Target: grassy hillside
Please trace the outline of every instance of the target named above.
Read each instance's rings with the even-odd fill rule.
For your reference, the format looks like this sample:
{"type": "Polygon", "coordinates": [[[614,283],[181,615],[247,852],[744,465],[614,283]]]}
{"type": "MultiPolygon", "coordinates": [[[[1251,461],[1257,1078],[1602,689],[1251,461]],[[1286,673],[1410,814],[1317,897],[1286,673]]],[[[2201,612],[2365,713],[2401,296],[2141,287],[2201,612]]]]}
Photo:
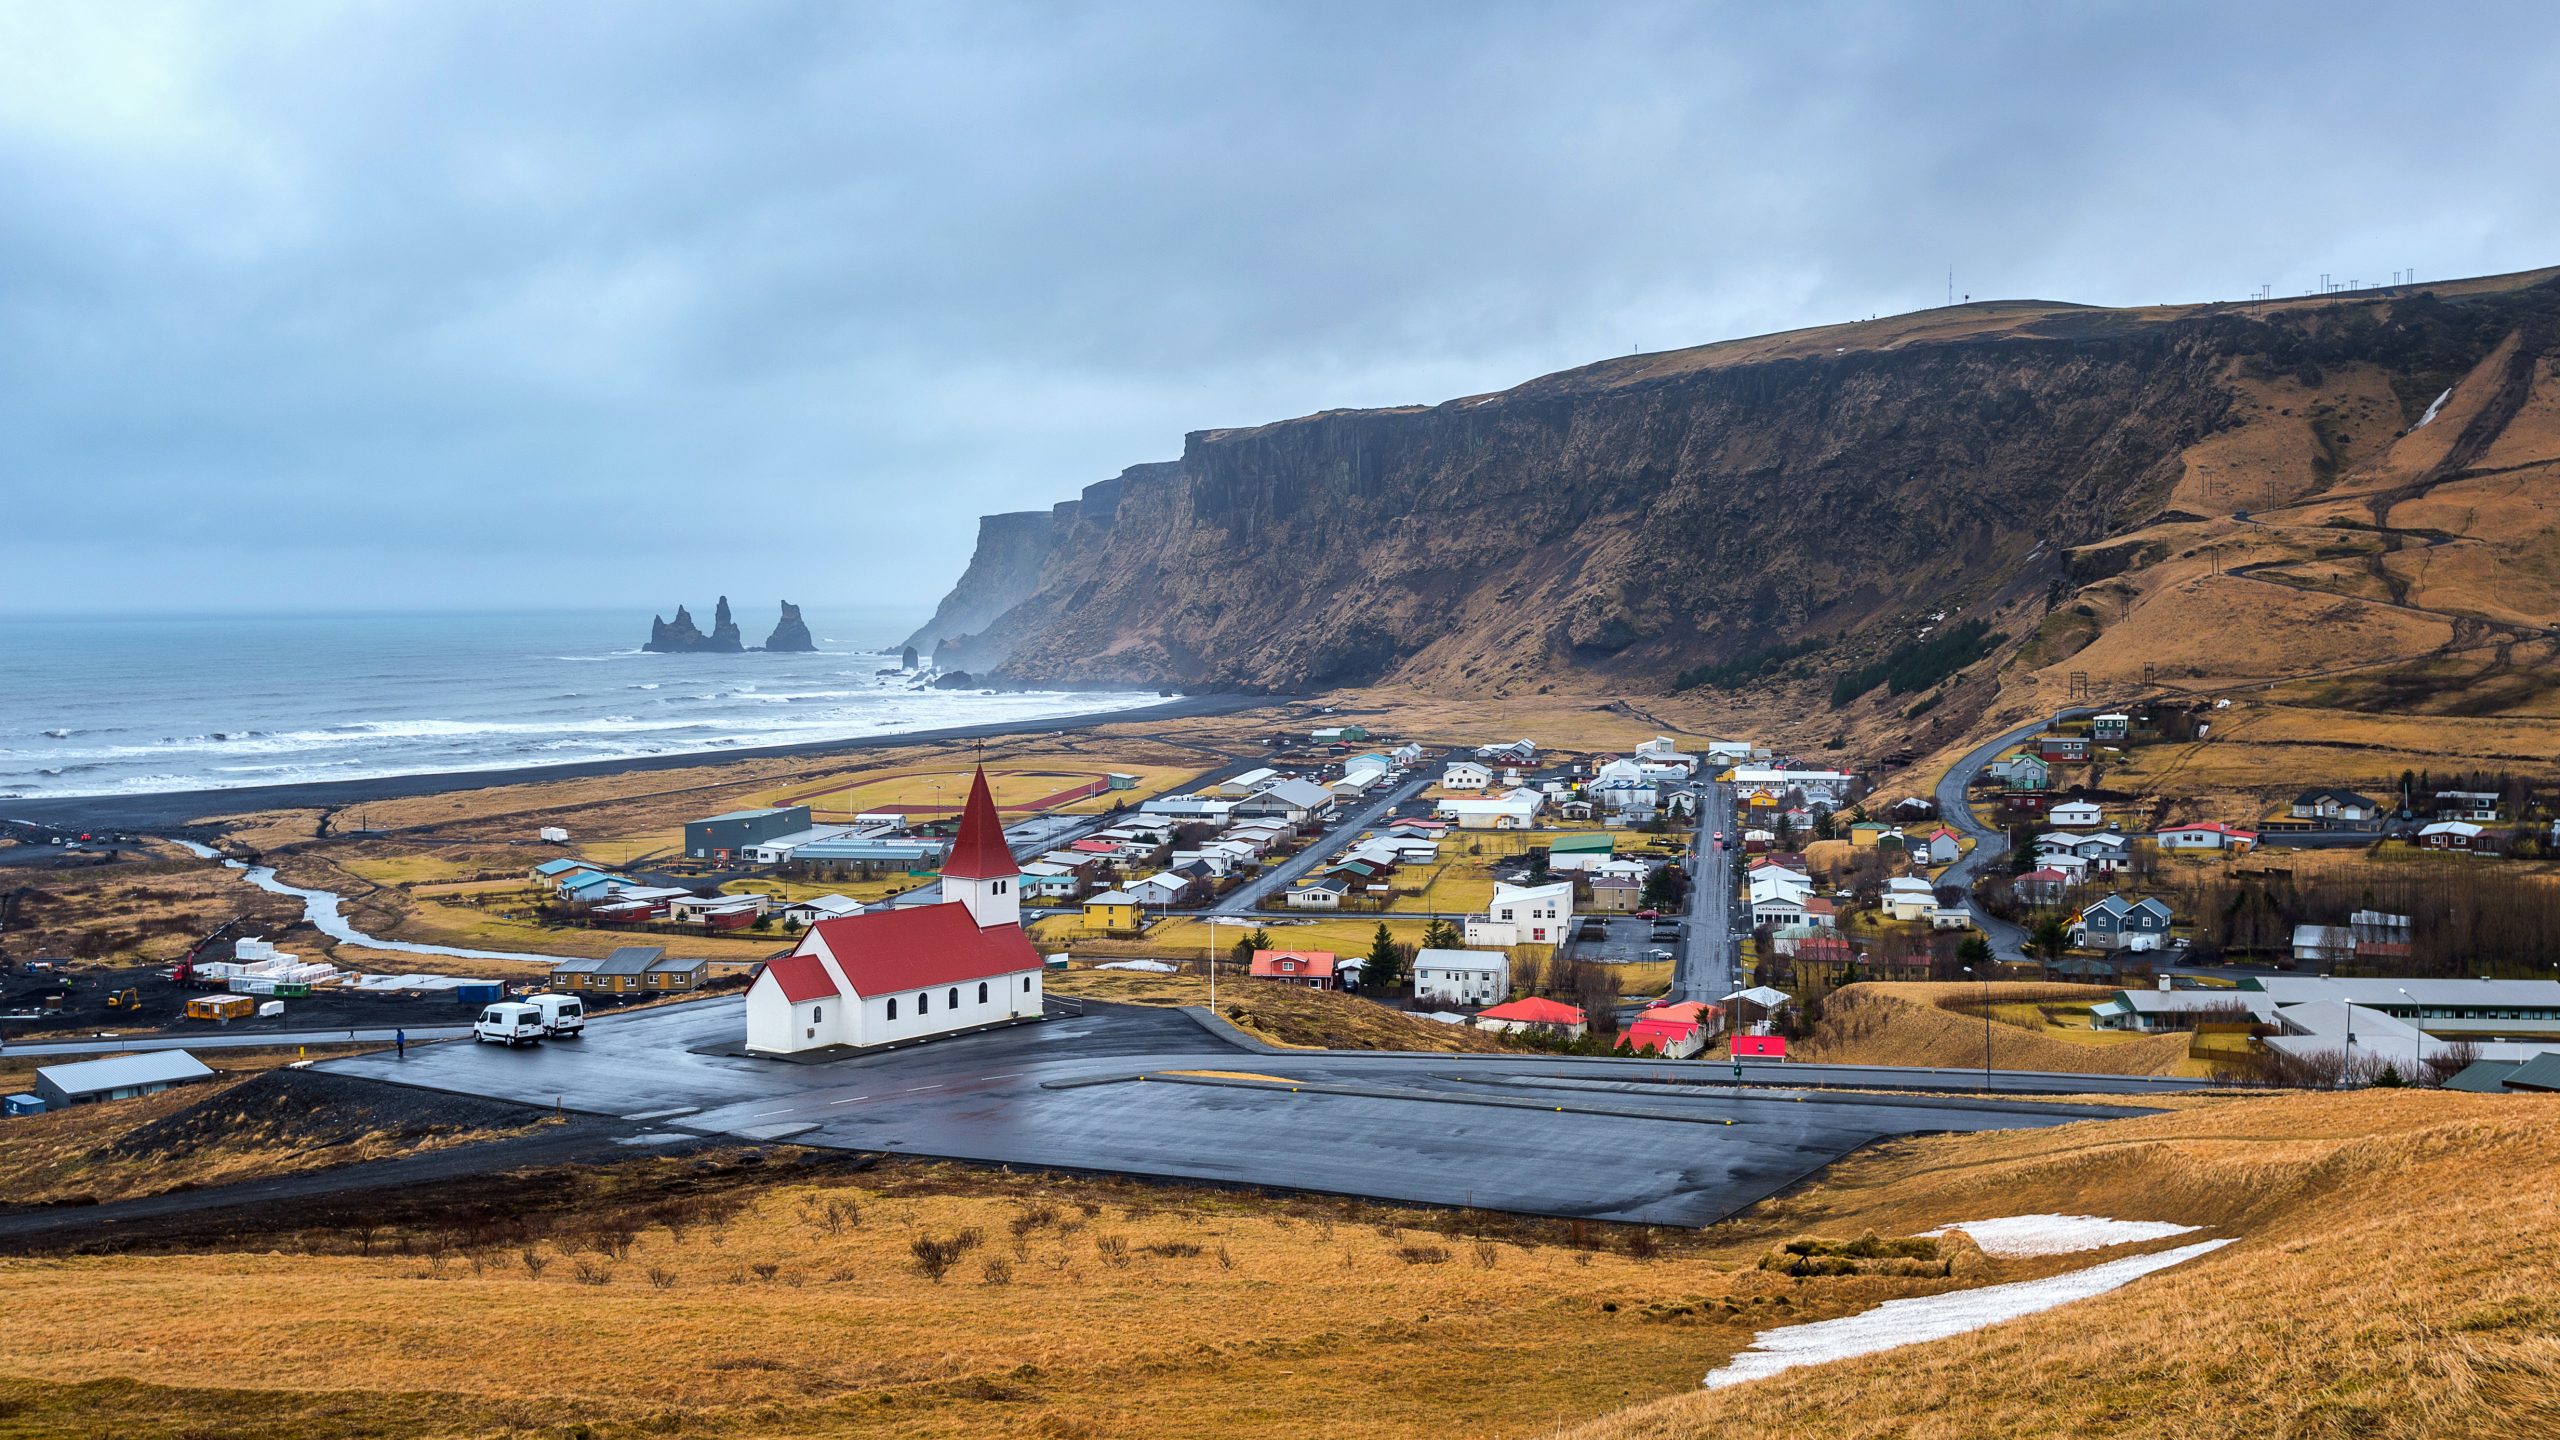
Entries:
{"type": "Polygon", "coordinates": [[[1824,998],[1821,1018],[1799,1048],[1802,1059],[1819,1062],[1979,1069],[1985,1062],[1986,1044],[1994,1067],[2085,1074],[2186,1074],[2187,1036],[2144,1036],[2099,1032],[2073,1022],[2070,1015],[2114,993],[2103,987],[2005,983],[1982,987],[1968,984],[1864,983],[1843,987],[1824,998]],[[1993,1015],[1986,1028],[1983,1012],[1986,994],[1993,1015]]]}
{"type": "Polygon", "coordinates": [[[2370,1092],[2207,1103],[2152,1119],[1916,1144],[1848,1163],[1804,1196],[1744,1218],[1771,1232],[1900,1233],[1957,1218],[2051,1212],[2174,1220],[2241,1237],[2239,1244],[2111,1294],[1952,1340],[1787,1373],[1727,1390],[1683,1394],[1564,1432],[1572,1440],[1767,1440],[1992,1440],[2063,1435],[2208,1440],[2427,1440],[2447,1434],[2510,1440],[2560,1433],[2560,1308],[2547,1279],[2560,1255],[2560,1199],[2549,1185],[2560,1151],[2545,1103],[2519,1098],[2370,1092]]]}
{"type": "Polygon", "coordinates": [[[387,1195],[358,1229],[274,1208],[136,1253],[0,1260],[0,1408],[11,1436],[793,1436],[1532,1437],[1576,1425],[1576,1437],[2295,1437],[2324,1440],[2547,1435],[2560,1417],[2560,1351],[2548,1275],[2560,1255],[2559,1142],[2539,1101],[2369,1091],[2347,1096],[2192,1097],[2151,1118],[1899,1142],[1870,1151],[1787,1197],[1703,1232],[1651,1231],[890,1162],[876,1167],[788,1148],[484,1177],[432,1194],[387,1195]],[[1768,1327],[1853,1313],[1890,1298],[2060,1273],[2087,1257],[1995,1258],[1956,1238],[1850,1275],[1800,1276],[1766,1266],[1790,1240],[1909,1236],[1952,1222],[2039,1211],[2185,1222],[2237,1244],[2109,1296],[1966,1337],[1698,1395],[1697,1380],[1768,1327]]]}

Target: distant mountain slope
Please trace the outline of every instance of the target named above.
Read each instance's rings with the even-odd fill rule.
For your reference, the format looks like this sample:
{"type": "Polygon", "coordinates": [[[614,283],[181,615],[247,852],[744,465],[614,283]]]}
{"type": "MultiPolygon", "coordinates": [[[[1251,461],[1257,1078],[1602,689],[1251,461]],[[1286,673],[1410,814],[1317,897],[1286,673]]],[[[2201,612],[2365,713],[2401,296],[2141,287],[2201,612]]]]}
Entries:
{"type": "Polygon", "coordinates": [[[2458,624],[2392,603],[2425,594],[2501,597],[2510,621],[2549,623],[2560,571],[2543,565],[2523,590],[2488,582],[2496,560],[2423,543],[2408,517],[2457,536],[2465,522],[2443,493],[2454,477],[2507,466],[2498,512],[2531,529],[2560,435],[2560,280],[2543,271],[2387,294],[2119,311],[2027,301],[1973,306],[1604,362],[1438,406],[1324,413],[1258,427],[1191,434],[1180,461],[1137,467],[1047,514],[991,517],[967,576],[919,638],[950,665],[1007,680],[1308,689],[1388,682],[1452,694],[1561,688],[1668,689],[1685,673],[1818,643],[1787,669],[1823,687],[1956,614],[1990,621],[2010,679],[2103,647],[2141,608],[2164,603],[2144,577],[2198,571],[2220,596],[2181,624],[2139,626],[2146,673],[2209,668],[2245,641],[2228,630],[2258,609],[2329,641],[2341,662],[2430,638],[2406,632],[2458,624]],[[2326,539],[2285,546],[2230,513],[2361,493],[2365,544],[2390,555],[2345,555],[2326,539]],[[2236,577],[2214,573],[2213,546],[2245,529],[2253,561],[2298,559],[2310,568],[2236,577]],[[2305,597],[2343,568],[2351,601],[2305,597]],[[2416,423],[2446,390],[2459,391],[2422,430],[2416,423]],[[2388,530],[2373,505],[2406,511],[2388,530]]]}

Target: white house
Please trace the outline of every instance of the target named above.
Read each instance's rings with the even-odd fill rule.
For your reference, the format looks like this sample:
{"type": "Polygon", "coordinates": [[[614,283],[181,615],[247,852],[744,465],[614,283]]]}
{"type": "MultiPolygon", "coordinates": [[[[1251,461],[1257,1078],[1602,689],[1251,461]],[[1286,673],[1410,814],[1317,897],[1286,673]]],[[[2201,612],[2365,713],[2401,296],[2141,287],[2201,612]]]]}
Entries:
{"type": "Polygon", "coordinates": [[[2095,829],[2104,823],[2103,810],[2094,801],[2078,800],[2054,804],[2047,812],[2048,822],[2060,829],[2095,829]]]}
{"type": "Polygon", "coordinates": [[[1181,875],[1166,871],[1126,884],[1123,888],[1143,906],[1169,906],[1179,901],[1189,888],[1189,879],[1181,875]]]}
{"type": "Polygon", "coordinates": [[[1781,927],[1805,923],[1805,911],[1802,897],[1784,892],[1774,892],[1763,895],[1755,892],[1751,905],[1751,921],[1755,928],[1760,926],[1781,927]]]}
{"type": "Polygon", "coordinates": [[[2254,847],[2258,838],[2255,832],[2208,821],[2167,828],[2155,832],[2154,839],[2159,849],[2165,852],[2183,852],[2228,850],[2245,851],[2254,847]]]}
{"type": "Polygon", "coordinates": [[[1519,944],[1561,944],[1567,937],[1573,918],[1573,884],[1568,881],[1538,886],[1519,886],[1497,883],[1486,917],[1469,917],[1466,923],[1466,943],[1470,946],[1506,947],[1519,944]]]}
{"type": "Polygon", "coordinates": [[[1491,786],[1493,773],[1489,767],[1470,761],[1459,761],[1451,764],[1444,770],[1440,783],[1444,790],[1455,792],[1480,792],[1491,786]]]}
{"type": "Polygon", "coordinates": [[[1347,883],[1338,879],[1326,878],[1301,882],[1288,888],[1285,894],[1285,903],[1290,909],[1311,910],[1338,910],[1349,887],[1347,883]]]}
{"type": "Polygon", "coordinates": [[[1544,801],[1544,796],[1535,790],[1519,789],[1502,796],[1470,799],[1448,798],[1438,802],[1435,813],[1453,821],[1462,829],[1524,830],[1534,828],[1536,816],[1544,801]]]}
{"type": "Polygon", "coordinates": [[[807,931],[792,953],[768,962],[748,991],[746,1048],[753,1054],[786,1055],[839,1046],[863,1048],[902,1043],[1041,1016],[1043,961],[1020,926],[1018,874],[981,768],[975,778],[959,831],[941,872],[942,903],[821,920],[807,931]]]}
{"type": "Polygon", "coordinates": [[[1415,1000],[1462,1006],[1493,1005],[1506,998],[1510,987],[1509,959],[1501,952],[1428,948],[1418,951],[1413,962],[1413,984],[1415,1000]]]}
{"type": "Polygon", "coordinates": [[[1883,908],[1892,919],[1899,921],[1928,921],[1938,907],[1933,889],[1926,881],[1908,877],[1900,877],[1886,881],[1882,902],[1883,908]]]}

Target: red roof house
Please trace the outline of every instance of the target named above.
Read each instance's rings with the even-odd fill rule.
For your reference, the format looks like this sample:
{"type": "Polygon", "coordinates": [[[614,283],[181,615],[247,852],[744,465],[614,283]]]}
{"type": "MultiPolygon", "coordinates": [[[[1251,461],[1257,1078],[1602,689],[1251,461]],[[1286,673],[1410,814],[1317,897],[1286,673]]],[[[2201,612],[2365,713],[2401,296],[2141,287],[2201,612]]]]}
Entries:
{"type": "Polygon", "coordinates": [[[1571,1038],[1579,1038],[1588,1031],[1585,1015],[1581,1008],[1539,997],[1529,997],[1489,1008],[1478,1013],[1474,1022],[1482,1028],[1510,1031],[1542,1030],[1564,1034],[1571,1038]]]}
{"type": "Polygon", "coordinates": [[[1653,1053],[1669,1058],[1688,1058],[1704,1048],[1703,1027],[1695,1021],[1677,1019],[1655,1010],[1648,1010],[1632,1022],[1621,1040],[1622,1047],[1637,1053],[1653,1053]]]}
{"type": "Polygon", "coordinates": [[[1254,978],[1323,989],[1337,988],[1336,957],[1333,952],[1260,949],[1253,953],[1250,972],[1254,978]]]}

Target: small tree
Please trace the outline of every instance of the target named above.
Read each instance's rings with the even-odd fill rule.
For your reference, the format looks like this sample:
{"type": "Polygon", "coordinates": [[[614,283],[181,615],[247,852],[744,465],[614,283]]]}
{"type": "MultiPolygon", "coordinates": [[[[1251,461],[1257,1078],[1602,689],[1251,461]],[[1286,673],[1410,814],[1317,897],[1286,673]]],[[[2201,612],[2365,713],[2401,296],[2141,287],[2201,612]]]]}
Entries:
{"type": "Polygon", "coordinates": [[[1392,991],[1404,982],[1405,948],[1395,940],[1387,924],[1381,921],[1376,928],[1367,958],[1368,964],[1363,979],[1364,986],[1380,991],[1392,991]]]}
{"type": "Polygon", "coordinates": [[[1674,865],[1667,864],[1655,867],[1647,878],[1641,897],[1647,906],[1662,910],[1676,910],[1680,908],[1685,897],[1684,877],[1674,865]]]}
{"type": "Polygon", "coordinates": [[[1231,946],[1230,957],[1231,963],[1238,966],[1249,965],[1254,954],[1258,951],[1271,948],[1271,940],[1266,930],[1258,926],[1231,946]]]}
{"type": "Polygon", "coordinates": [[[1994,952],[1986,939],[1977,933],[1966,937],[1957,948],[1956,957],[1959,963],[1973,968],[1977,975],[1988,973],[1986,969],[1994,959],[1994,952]]]}
{"type": "Polygon", "coordinates": [[[1463,943],[1461,933],[1455,925],[1444,919],[1434,919],[1426,926],[1422,939],[1422,947],[1426,949],[1459,949],[1463,943]]]}
{"type": "Polygon", "coordinates": [[[2060,917],[2048,915],[2036,928],[2033,938],[2033,946],[2048,961],[2060,959],[2068,947],[2068,931],[2060,917]]]}

